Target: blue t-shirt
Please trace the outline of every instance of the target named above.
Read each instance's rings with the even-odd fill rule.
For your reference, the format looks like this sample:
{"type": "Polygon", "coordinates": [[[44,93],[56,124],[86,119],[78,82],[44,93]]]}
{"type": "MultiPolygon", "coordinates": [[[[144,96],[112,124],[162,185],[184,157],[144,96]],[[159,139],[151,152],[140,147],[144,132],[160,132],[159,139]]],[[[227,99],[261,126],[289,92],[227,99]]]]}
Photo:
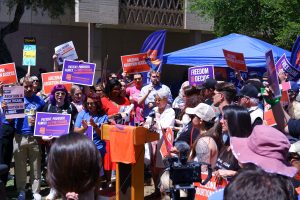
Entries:
{"type": "Polygon", "coordinates": [[[26,97],[26,95],[24,99],[25,103],[25,118],[18,118],[17,117],[15,126],[17,135],[18,134],[27,135],[33,135],[34,129],[34,125],[29,125],[28,121],[28,117],[29,115],[33,115],[35,117],[36,112],[41,112],[45,104],[44,100],[40,97],[34,94],[30,97],[26,97]]]}
{"type": "MultiPolygon", "coordinates": [[[[2,108],[0,108],[0,118],[1,118],[0,122],[0,126],[2,126],[3,123],[4,124],[9,124],[5,117],[4,112],[2,108]]],[[[3,135],[2,127],[0,129],[0,139],[2,139],[3,135]]],[[[3,96],[0,96],[0,106],[3,100],[3,96]]]]}
{"type": "MultiPolygon", "coordinates": [[[[82,120],[86,120],[89,126],[89,121],[91,117],[92,117],[95,123],[99,128],[103,123],[107,123],[108,121],[108,116],[106,115],[99,115],[91,116],[90,113],[84,110],[82,110],[82,111],[78,113],[75,123],[75,127],[77,128],[81,128],[82,126],[82,120]]],[[[104,155],[105,151],[105,141],[101,140],[99,136],[98,135],[94,129],[93,134],[93,141],[99,151],[101,152],[102,156],[104,155]]]]}
{"type": "MultiPolygon", "coordinates": [[[[11,124],[6,120],[5,115],[3,110],[1,107],[1,116],[0,114],[1,120],[1,124],[11,124]]],[[[3,96],[0,96],[0,105],[3,101],[3,96]]]]}

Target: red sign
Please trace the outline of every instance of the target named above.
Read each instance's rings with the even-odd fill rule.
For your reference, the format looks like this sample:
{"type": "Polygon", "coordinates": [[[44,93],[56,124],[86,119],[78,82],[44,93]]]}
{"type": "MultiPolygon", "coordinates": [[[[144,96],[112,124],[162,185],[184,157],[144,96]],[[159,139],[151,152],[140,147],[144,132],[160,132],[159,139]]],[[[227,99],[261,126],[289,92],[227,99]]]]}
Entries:
{"type": "Polygon", "coordinates": [[[273,114],[272,109],[270,110],[265,110],[264,113],[264,120],[266,124],[266,125],[271,126],[277,125],[276,124],[276,122],[273,114]]]}
{"type": "Polygon", "coordinates": [[[124,72],[128,74],[143,72],[150,71],[150,67],[147,63],[146,61],[147,55],[146,53],[139,53],[141,54],[136,54],[121,56],[121,60],[123,69],[123,73],[124,72]]]}
{"type": "Polygon", "coordinates": [[[246,65],[243,53],[234,52],[223,49],[224,56],[226,60],[228,66],[233,69],[238,71],[242,71],[246,72],[248,71],[246,65]]]}
{"type": "Polygon", "coordinates": [[[286,106],[289,105],[290,100],[289,99],[288,91],[282,91],[282,95],[280,99],[280,101],[282,105],[282,106],[286,106]]]}
{"type": "Polygon", "coordinates": [[[173,132],[171,128],[167,128],[166,132],[163,135],[164,140],[160,149],[160,152],[163,158],[168,156],[169,154],[170,156],[170,151],[173,146],[174,136],[173,132]]]}
{"type": "Polygon", "coordinates": [[[2,83],[3,84],[14,84],[18,82],[17,79],[16,71],[15,67],[15,63],[8,63],[6,64],[0,65],[0,80],[2,83]]]}
{"type": "Polygon", "coordinates": [[[66,83],[61,81],[62,77],[62,71],[59,71],[57,72],[43,73],[41,74],[42,78],[42,85],[44,93],[45,94],[50,94],[53,87],[54,86],[58,84],[60,84],[64,85],[69,92],[72,86],[72,84],[70,83],[66,83]]]}
{"type": "MultiPolygon", "coordinates": [[[[227,180],[220,178],[218,178],[214,175],[212,175],[212,177],[208,183],[204,185],[202,185],[199,183],[194,183],[195,188],[196,186],[196,190],[195,199],[198,200],[207,200],[210,195],[216,191],[222,188],[225,188],[228,183],[227,180]]],[[[207,176],[207,174],[203,174],[202,172],[201,176],[202,180],[205,180],[207,176]]]]}

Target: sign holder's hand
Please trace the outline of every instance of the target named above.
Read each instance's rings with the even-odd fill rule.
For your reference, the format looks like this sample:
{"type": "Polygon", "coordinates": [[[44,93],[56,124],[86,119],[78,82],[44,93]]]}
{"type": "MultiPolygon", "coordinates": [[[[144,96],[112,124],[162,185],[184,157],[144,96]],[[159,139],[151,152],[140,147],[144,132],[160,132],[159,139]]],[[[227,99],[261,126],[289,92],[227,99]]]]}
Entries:
{"type": "Polygon", "coordinates": [[[85,130],[86,131],[88,127],[87,121],[86,120],[82,120],[82,126],[85,130]]]}
{"type": "Polygon", "coordinates": [[[98,128],[97,124],[94,122],[93,118],[90,118],[90,125],[94,128],[98,128]]]}

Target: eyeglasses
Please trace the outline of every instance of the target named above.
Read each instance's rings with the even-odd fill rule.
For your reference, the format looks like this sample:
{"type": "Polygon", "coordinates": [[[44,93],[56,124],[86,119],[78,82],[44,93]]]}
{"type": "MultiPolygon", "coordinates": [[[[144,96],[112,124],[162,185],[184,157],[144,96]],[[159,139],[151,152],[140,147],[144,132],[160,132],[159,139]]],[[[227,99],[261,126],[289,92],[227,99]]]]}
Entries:
{"type": "Polygon", "coordinates": [[[293,94],[291,93],[296,93],[291,89],[290,90],[289,88],[288,93],[293,94]]]}
{"type": "Polygon", "coordinates": [[[33,82],[39,82],[39,80],[33,80],[33,82]]]}
{"type": "Polygon", "coordinates": [[[156,99],[153,101],[158,102],[162,101],[160,100],[162,99],[156,99]]]}
{"type": "Polygon", "coordinates": [[[33,85],[27,85],[23,87],[26,88],[24,89],[31,88],[33,87],[33,85]]]}
{"type": "Polygon", "coordinates": [[[243,95],[245,96],[239,96],[238,98],[239,100],[243,98],[249,99],[250,97],[243,95]]]}
{"type": "Polygon", "coordinates": [[[91,105],[92,106],[96,105],[95,102],[87,102],[87,105],[91,105]]]}
{"type": "Polygon", "coordinates": [[[219,94],[223,95],[223,93],[219,92],[214,92],[214,95],[218,95],[219,94]]]}
{"type": "Polygon", "coordinates": [[[62,95],[60,96],[65,96],[67,94],[64,92],[56,92],[55,95],[57,96],[62,95]]]}

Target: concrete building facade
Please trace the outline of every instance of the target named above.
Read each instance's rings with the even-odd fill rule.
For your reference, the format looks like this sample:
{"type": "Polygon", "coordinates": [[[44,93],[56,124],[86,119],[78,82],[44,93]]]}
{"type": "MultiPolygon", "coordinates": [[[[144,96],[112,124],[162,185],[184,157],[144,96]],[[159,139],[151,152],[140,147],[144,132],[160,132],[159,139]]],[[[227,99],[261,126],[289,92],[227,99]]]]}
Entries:
{"type": "MultiPolygon", "coordinates": [[[[67,11],[66,15],[54,20],[48,17],[48,12],[36,13],[31,10],[27,10],[22,18],[19,30],[18,32],[8,35],[5,40],[10,50],[14,60],[18,66],[22,66],[22,59],[23,37],[30,36],[36,37],[37,43],[37,67],[32,68],[33,73],[37,73],[37,68],[43,68],[48,71],[52,71],[52,56],[54,52],[54,47],[69,41],[73,41],[80,59],[97,63],[97,68],[96,79],[100,76],[101,70],[105,57],[108,55],[107,66],[107,72],[121,72],[121,63],[120,56],[130,54],[139,53],[142,44],[149,34],[158,29],[168,29],[165,46],[165,53],[177,50],[209,40],[214,37],[212,33],[213,25],[213,21],[205,21],[189,11],[189,4],[188,0],[79,0],[75,0],[75,11],[67,11]]],[[[13,19],[13,13],[9,14],[7,8],[0,0],[1,5],[0,10],[0,26],[4,26],[13,19]]],[[[167,71],[176,71],[176,73],[168,73],[168,80],[173,80],[170,74],[178,79],[175,74],[183,72],[187,68],[172,66],[163,66],[163,74],[167,71]]]]}

